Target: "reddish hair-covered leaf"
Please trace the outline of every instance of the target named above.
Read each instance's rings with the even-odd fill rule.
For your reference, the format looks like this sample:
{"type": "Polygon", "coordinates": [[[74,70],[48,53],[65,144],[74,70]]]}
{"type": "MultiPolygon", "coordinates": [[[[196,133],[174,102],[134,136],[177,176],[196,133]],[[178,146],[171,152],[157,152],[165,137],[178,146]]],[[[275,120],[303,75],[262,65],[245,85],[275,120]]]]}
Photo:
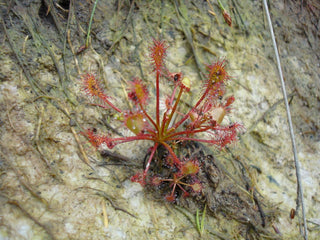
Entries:
{"type": "Polygon", "coordinates": [[[181,173],[184,175],[194,175],[198,173],[199,171],[199,165],[198,161],[194,160],[190,160],[190,161],[185,162],[182,167],[181,169],[181,173]]]}
{"type": "Polygon", "coordinates": [[[81,79],[83,84],[83,89],[85,93],[91,97],[97,97],[103,100],[108,98],[104,93],[101,87],[99,82],[94,74],[88,74],[90,73],[82,75],[81,79]]]}
{"type": "Polygon", "coordinates": [[[199,193],[202,191],[202,186],[200,182],[196,182],[194,183],[190,186],[194,192],[199,193]]]}
{"type": "Polygon", "coordinates": [[[145,179],[143,173],[139,172],[137,173],[133,176],[131,177],[131,181],[134,182],[140,183],[142,185],[140,186],[145,186],[146,184],[145,179]]]}
{"type": "Polygon", "coordinates": [[[165,41],[164,41],[153,39],[153,44],[150,48],[151,54],[150,54],[154,67],[154,71],[158,72],[162,72],[161,71],[164,66],[164,60],[166,56],[166,52],[167,48],[165,41]]]}
{"type": "Polygon", "coordinates": [[[230,79],[230,77],[227,72],[225,68],[226,64],[226,61],[224,60],[220,61],[218,61],[212,64],[207,66],[208,75],[207,76],[207,86],[212,86],[216,83],[223,82],[230,79]]]}
{"type": "MultiPolygon", "coordinates": [[[[104,92],[100,86],[99,82],[95,76],[96,75],[90,74],[85,74],[81,77],[83,84],[83,91],[88,95],[91,97],[97,97],[105,103],[111,107],[118,112],[122,113],[120,112],[123,112],[109,101],[109,98],[104,92]]],[[[105,109],[105,105],[100,107],[104,107],[105,109]]]]}
{"type": "Polygon", "coordinates": [[[82,135],[86,136],[91,144],[96,148],[97,148],[101,145],[103,141],[103,137],[100,136],[96,134],[93,130],[89,129],[88,128],[85,132],[81,132],[82,135]]]}
{"type": "Polygon", "coordinates": [[[148,98],[149,93],[148,92],[147,88],[143,83],[141,79],[137,78],[136,78],[130,83],[130,87],[128,95],[129,99],[133,101],[136,105],[140,104],[142,105],[146,105],[148,98]]]}

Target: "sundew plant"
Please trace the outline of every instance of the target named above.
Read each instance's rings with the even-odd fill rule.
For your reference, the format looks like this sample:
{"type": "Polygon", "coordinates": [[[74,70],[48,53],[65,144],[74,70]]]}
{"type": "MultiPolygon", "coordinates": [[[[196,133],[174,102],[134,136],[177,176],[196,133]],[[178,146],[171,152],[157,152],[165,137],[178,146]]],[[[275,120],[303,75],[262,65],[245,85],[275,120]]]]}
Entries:
{"type": "Polygon", "coordinates": [[[219,60],[206,66],[205,80],[198,101],[188,110],[181,100],[182,96],[192,90],[191,80],[180,72],[170,72],[165,63],[166,54],[168,47],[165,41],[154,39],[152,44],[149,48],[152,69],[155,76],[156,102],[154,108],[147,108],[150,96],[148,88],[142,79],[136,77],[128,84],[128,97],[135,107],[131,110],[118,108],[102,87],[99,80],[92,74],[86,74],[82,76],[83,90],[87,95],[101,101],[97,106],[111,109],[121,115],[117,120],[122,122],[124,127],[130,130],[134,136],[114,137],[109,134],[101,134],[89,129],[83,133],[96,148],[105,145],[110,149],[119,144],[128,142],[144,140],[153,142],[153,146],[149,149],[148,156],[144,169],[131,177],[132,181],[137,182],[144,186],[148,184],[156,186],[163,184],[169,184],[171,191],[164,197],[169,201],[175,201],[178,190],[186,197],[192,193],[200,193],[203,187],[197,177],[201,164],[197,159],[179,158],[175,151],[174,144],[178,142],[195,141],[216,146],[220,149],[237,140],[238,131],[243,128],[241,124],[235,122],[227,125],[222,124],[224,117],[230,113],[231,105],[234,101],[234,96],[225,98],[226,84],[231,78],[226,70],[226,60],[219,60]],[[170,178],[149,172],[152,161],[161,161],[155,158],[156,151],[161,145],[168,153],[161,166],[165,166],[171,171],[170,178]],[[167,81],[168,85],[172,86],[171,92],[164,92],[160,87],[160,81],[167,81]],[[165,96],[165,111],[160,111],[160,96],[165,96]]]}

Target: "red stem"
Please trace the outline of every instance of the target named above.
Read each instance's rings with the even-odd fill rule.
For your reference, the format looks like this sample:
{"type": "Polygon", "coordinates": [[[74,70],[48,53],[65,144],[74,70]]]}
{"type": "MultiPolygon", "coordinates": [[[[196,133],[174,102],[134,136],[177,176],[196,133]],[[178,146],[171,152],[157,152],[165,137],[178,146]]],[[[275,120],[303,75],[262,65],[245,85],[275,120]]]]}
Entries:
{"type": "Polygon", "coordinates": [[[126,137],[112,138],[108,138],[110,139],[103,141],[107,143],[108,142],[113,142],[117,144],[119,144],[132,141],[139,140],[150,140],[154,141],[155,140],[155,136],[154,136],[150,134],[142,134],[144,135],[132,136],[126,137]]]}
{"type": "MultiPolygon", "coordinates": [[[[158,126],[157,129],[161,129],[159,128],[160,120],[160,101],[159,96],[160,98],[159,94],[160,96],[159,89],[159,82],[160,74],[159,70],[157,70],[156,75],[156,125],[158,126]]],[[[159,131],[158,132],[159,134],[159,131]]]]}
{"type": "Polygon", "coordinates": [[[152,126],[153,124],[155,128],[158,132],[159,130],[157,125],[145,110],[142,105],[143,104],[139,103],[140,108],[143,112],[144,114],[152,124],[152,126]]]}
{"type": "Polygon", "coordinates": [[[176,90],[179,85],[177,84],[176,84],[171,97],[170,100],[170,105],[171,105],[174,99],[174,98],[176,91],[176,90]]]}
{"type": "Polygon", "coordinates": [[[201,129],[191,130],[182,131],[173,133],[174,134],[169,135],[166,137],[166,141],[168,141],[172,140],[172,136],[173,137],[181,135],[195,134],[196,133],[205,132],[211,129],[213,130],[211,126],[208,126],[201,129]]]}
{"type": "Polygon", "coordinates": [[[206,143],[216,144],[219,145],[220,143],[220,142],[213,139],[210,140],[206,139],[200,139],[194,138],[185,137],[181,138],[173,138],[169,140],[185,140],[194,141],[206,143]]]}
{"type": "Polygon", "coordinates": [[[173,197],[174,195],[177,184],[175,182],[173,185],[173,188],[170,196],[173,197]]]}
{"type": "Polygon", "coordinates": [[[111,107],[115,110],[120,113],[122,113],[122,111],[111,103],[107,98],[107,96],[103,96],[102,100],[104,101],[111,107]]]}
{"type": "Polygon", "coordinates": [[[143,174],[143,181],[145,181],[145,178],[150,167],[151,162],[156,150],[157,150],[158,145],[157,141],[152,149],[152,151],[150,155],[150,156],[146,165],[146,167],[143,174]]]}
{"type": "Polygon", "coordinates": [[[196,104],[183,118],[172,127],[174,129],[175,129],[183,123],[189,116],[189,114],[197,108],[205,98],[208,93],[210,89],[208,86],[206,90],[204,93],[201,98],[200,98],[196,104]]]}
{"type": "Polygon", "coordinates": [[[173,158],[178,167],[179,167],[181,163],[180,161],[170,146],[170,145],[165,142],[161,142],[161,143],[169,152],[173,158]]]}
{"type": "Polygon", "coordinates": [[[163,125],[162,128],[164,128],[164,131],[166,131],[168,127],[175,112],[181,97],[183,92],[183,88],[180,88],[180,90],[174,106],[173,107],[173,108],[169,116],[169,118],[164,127],[163,125]]]}
{"type": "Polygon", "coordinates": [[[163,135],[164,131],[164,127],[166,123],[167,119],[167,112],[170,110],[167,110],[163,115],[163,117],[162,122],[160,128],[161,126],[161,132],[159,136],[163,136],[164,134],[163,135]]]}
{"type": "MultiPolygon", "coordinates": [[[[159,136],[163,136],[163,135],[165,128],[165,126],[164,128],[166,121],[167,123],[167,113],[169,110],[169,108],[167,108],[167,110],[163,115],[163,117],[161,125],[161,135],[159,136]]],[[[174,99],[174,98],[176,91],[176,90],[179,85],[175,85],[175,87],[173,91],[172,95],[170,99],[169,104],[171,106],[174,99]]],[[[169,123],[171,121],[170,119],[169,123]]]]}

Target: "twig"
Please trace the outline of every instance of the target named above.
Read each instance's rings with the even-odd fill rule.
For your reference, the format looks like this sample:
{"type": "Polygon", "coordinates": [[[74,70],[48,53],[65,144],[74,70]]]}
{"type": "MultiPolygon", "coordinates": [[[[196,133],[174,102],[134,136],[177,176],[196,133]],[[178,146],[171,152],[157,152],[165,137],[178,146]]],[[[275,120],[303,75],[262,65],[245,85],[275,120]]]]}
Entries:
{"type": "Polygon", "coordinates": [[[34,141],[37,149],[41,157],[41,159],[43,159],[46,164],[46,165],[51,171],[51,165],[47,158],[44,155],[42,150],[40,146],[40,132],[43,118],[44,114],[44,108],[41,104],[39,111],[39,117],[36,130],[34,141]]]}
{"type": "MultiPolygon", "coordinates": [[[[88,166],[94,170],[94,169],[90,164],[90,162],[84,149],[82,145],[79,137],[74,127],[70,124],[70,129],[73,134],[76,141],[78,145],[79,149],[84,161],[88,166]]],[[[70,114],[67,108],[65,106],[64,110],[70,117],[70,114]]]]}
{"type": "Polygon", "coordinates": [[[302,186],[300,170],[300,165],[297,154],[296,146],[291,117],[290,110],[287,97],[284,80],[283,81],[283,76],[281,67],[279,54],[277,49],[277,45],[275,39],[274,33],[270,16],[268,7],[267,2],[266,0],[263,0],[264,5],[267,18],[270,30],[272,40],[276,57],[278,70],[280,78],[281,86],[287,113],[287,118],[289,126],[291,141],[292,145],[295,164],[297,181],[297,190],[296,211],[297,211],[299,207],[299,202],[301,203],[302,211],[302,215],[304,224],[303,229],[304,227],[304,239],[307,240],[308,238],[307,221],[306,223],[305,208],[303,194],[303,190],[302,186]]]}
{"type": "Polygon", "coordinates": [[[75,53],[74,50],[71,40],[70,35],[70,29],[68,29],[67,34],[67,40],[70,47],[70,49],[72,53],[76,67],[78,75],[81,75],[81,70],[79,66],[77,58],[75,53]]]}
{"type": "Polygon", "coordinates": [[[213,235],[219,238],[220,239],[224,240],[228,240],[235,239],[230,237],[232,236],[227,236],[222,234],[218,232],[213,230],[210,226],[208,226],[207,231],[209,233],[212,235],[213,235]]]}
{"type": "Polygon", "coordinates": [[[138,219],[137,216],[136,216],[128,211],[122,208],[117,206],[106,193],[102,191],[97,189],[91,188],[92,189],[97,191],[96,194],[97,195],[102,197],[109,201],[112,206],[115,210],[119,210],[137,219],[138,219]]]}
{"type": "Polygon", "coordinates": [[[14,131],[17,132],[18,132],[14,126],[12,121],[10,115],[11,110],[17,106],[17,104],[14,104],[11,108],[6,110],[8,120],[9,124],[14,131]]]}
{"type": "Polygon", "coordinates": [[[101,156],[105,158],[109,157],[109,158],[122,161],[126,162],[130,162],[133,161],[129,158],[117,153],[109,151],[110,150],[103,149],[100,153],[101,156]]]}
{"type": "Polygon", "coordinates": [[[104,225],[105,229],[106,227],[107,229],[109,224],[108,225],[108,221],[109,223],[108,218],[106,210],[105,201],[104,199],[101,203],[102,207],[103,215],[104,225]]]}
{"type": "Polygon", "coordinates": [[[79,187],[74,190],[86,189],[96,191],[95,195],[102,197],[110,202],[111,206],[116,210],[118,210],[128,214],[129,215],[137,219],[138,219],[138,217],[126,210],[120,207],[119,207],[114,203],[109,195],[103,191],[95,188],[87,187],[79,187]]]}

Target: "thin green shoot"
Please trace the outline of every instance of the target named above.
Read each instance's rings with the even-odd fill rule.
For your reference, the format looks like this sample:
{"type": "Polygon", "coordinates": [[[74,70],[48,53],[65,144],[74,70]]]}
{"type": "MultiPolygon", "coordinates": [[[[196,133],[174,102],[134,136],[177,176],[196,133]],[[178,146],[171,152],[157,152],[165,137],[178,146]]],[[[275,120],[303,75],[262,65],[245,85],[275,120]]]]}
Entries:
{"type": "Polygon", "coordinates": [[[96,8],[97,4],[99,0],[96,0],[95,2],[92,10],[90,19],[88,28],[86,40],[86,44],[85,45],[87,49],[89,45],[90,34],[92,25],[93,18],[96,8]]]}
{"type": "Polygon", "coordinates": [[[203,235],[205,222],[206,209],[206,205],[205,205],[201,218],[201,222],[200,220],[199,211],[197,208],[196,215],[196,223],[197,229],[201,237],[203,235]]]}

